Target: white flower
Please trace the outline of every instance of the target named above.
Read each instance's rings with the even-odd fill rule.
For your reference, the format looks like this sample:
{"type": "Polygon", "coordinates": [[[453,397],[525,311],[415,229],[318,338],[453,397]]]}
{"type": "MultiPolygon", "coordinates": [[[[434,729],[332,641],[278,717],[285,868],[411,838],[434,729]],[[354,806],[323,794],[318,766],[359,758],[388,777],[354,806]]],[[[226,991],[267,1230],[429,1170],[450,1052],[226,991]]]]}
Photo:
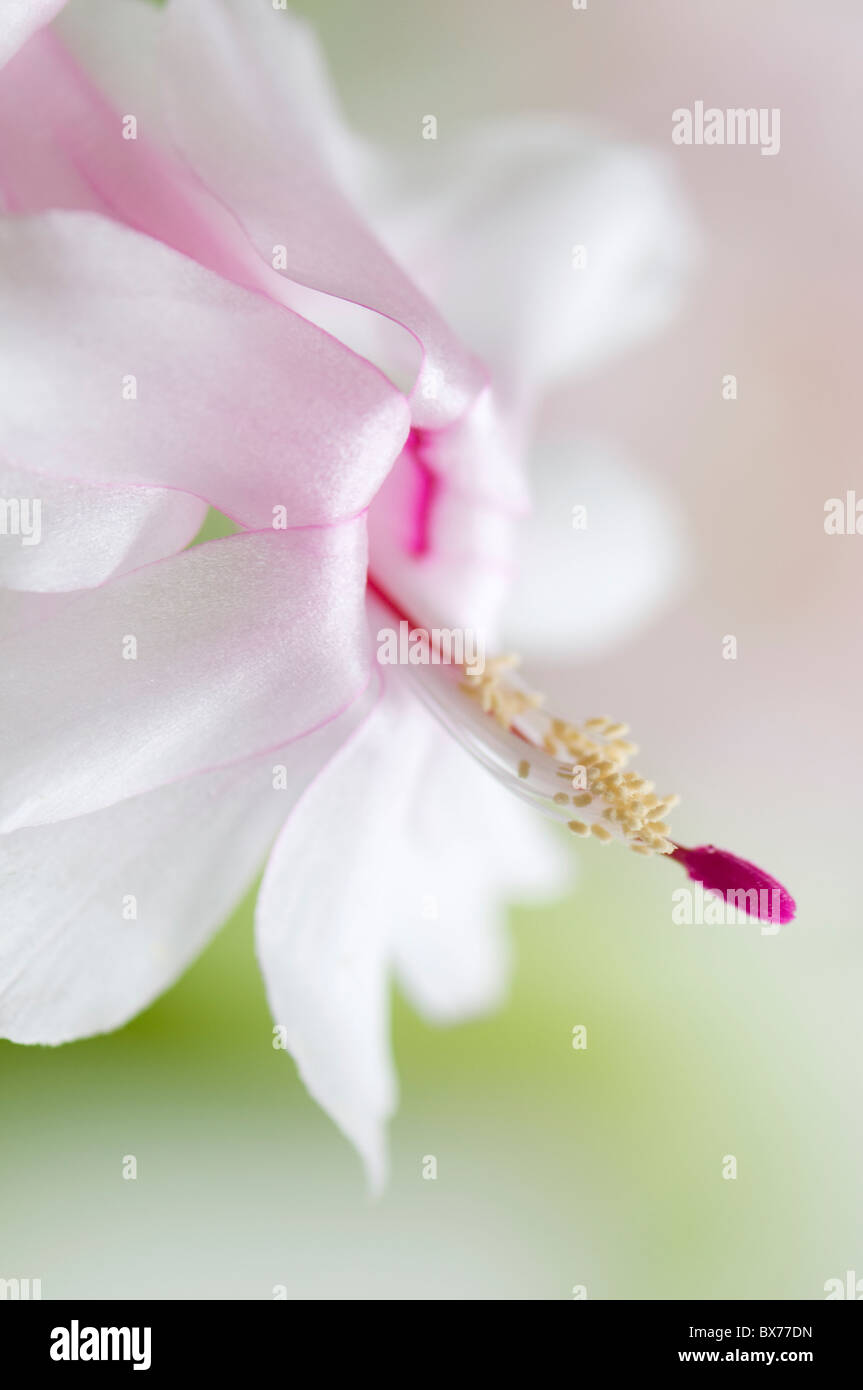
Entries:
{"type": "MultiPolygon", "coordinates": [[[[561,855],[536,816],[485,770],[553,810],[549,773],[520,772],[517,687],[476,688],[497,724],[438,670],[370,669],[367,625],[407,617],[495,636],[509,591],[539,402],[548,386],[656,326],[668,311],[689,244],[661,168],[640,154],[601,147],[567,122],[543,118],[481,131],[448,148],[427,179],[419,151],[399,162],[374,154],[342,130],[310,31],[266,1],[174,0],[165,8],[83,0],[24,44],[0,74],[0,128],[15,124],[16,144],[2,139],[0,493],[43,501],[43,542],[26,548],[0,536],[1,617],[9,673],[2,696],[0,1019],[6,1037],[52,1044],[120,1026],[177,979],[267,861],[257,907],[258,952],[273,1013],[309,1089],[361,1151],[374,1186],[385,1177],[385,1125],[396,1101],[387,1023],[391,974],[427,1016],[445,1022],[493,1005],[506,983],[506,948],[499,919],[505,901],[560,889],[561,855]],[[238,522],[239,534],[186,551],[208,502],[238,522]],[[573,271],[572,243],[587,241],[590,269],[573,271]],[[370,222],[416,278],[389,257],[370,222]]],[[[519,623],[565,647],[611,631],[651,605],[655,556],[668,550],[661,509],[651,501],[652,552],[621,496],[639,563],[617,555],[613,599],[592,611],[589,574],[572,593],[559,539],[554,577],[524,570],[517,579],[519,623]]],[[[543,471],[544,508],[556,479],[566,527],[572,487],[554,468],[543,471]]],[[[637,841],[646,833],[621,815],[613,832],[637,841]]],[[[595,796],[614,790],[596,755],[595,796]]],[[[581,813],[605,839],[599,804],[581,813]]]]}

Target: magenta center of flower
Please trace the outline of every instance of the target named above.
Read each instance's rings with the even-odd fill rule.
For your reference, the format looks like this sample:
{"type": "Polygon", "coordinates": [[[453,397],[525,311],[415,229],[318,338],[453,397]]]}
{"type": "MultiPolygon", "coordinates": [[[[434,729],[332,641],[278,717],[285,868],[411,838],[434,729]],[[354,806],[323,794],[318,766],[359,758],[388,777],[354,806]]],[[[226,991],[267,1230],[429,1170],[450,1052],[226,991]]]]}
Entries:
{"type": "Polygon", "coordinates": [[[416,433],[412,430],[412,437],[409,441],[409,454],[413,472],[414,492],[412,500],[411,525],[408,540],[408,551],[414,557],[426,556],[431,550],[431,535],[432,515],[440,484],[440,479],[424,461],[418,449],[410,446],[416,433]]]}

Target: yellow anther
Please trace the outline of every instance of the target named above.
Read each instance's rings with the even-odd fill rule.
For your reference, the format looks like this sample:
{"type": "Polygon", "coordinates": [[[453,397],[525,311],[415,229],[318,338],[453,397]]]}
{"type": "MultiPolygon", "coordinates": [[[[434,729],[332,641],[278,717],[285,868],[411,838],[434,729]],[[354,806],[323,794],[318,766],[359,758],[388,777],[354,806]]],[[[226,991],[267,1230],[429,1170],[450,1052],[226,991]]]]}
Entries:
{"type": "MultiPolygon", "coordinates": [[[[669,828],[664,816],[679,801],[676,795],[659,796],[652,782],[625,768],[639,748],[626,737],[628,726],[604,715],[591,717],[581,724],[545,713],[541,694],[526,689],[506,672],[519,661],[510,655],[489,660],[482,674],[466,677],[461,688],[506,729],[527,735],[534,746],[557,760],[556,775],[570,785],[550,798],[560,807],[571,803],[583,809],[599,801],[606,824],[590,826],[576,819],[567,823],[574,835],[593,836],[605,845],[615,838],[609,825],[640,855],[673,853],[674,843],[666,837],[669,828]],[[540,725],[524,723],[526,715],[545,722],[540,725]]],[[[519,780],[535,777],[535,762],[522,757],[516,764],[519,780]]]]}
{"type": "Polygon", "coordinates": [[[581,836],[586,836],[591,832],[588,826],[582,822],[577,820],[568,821],[568,828],[575,834],[581,836]]]}

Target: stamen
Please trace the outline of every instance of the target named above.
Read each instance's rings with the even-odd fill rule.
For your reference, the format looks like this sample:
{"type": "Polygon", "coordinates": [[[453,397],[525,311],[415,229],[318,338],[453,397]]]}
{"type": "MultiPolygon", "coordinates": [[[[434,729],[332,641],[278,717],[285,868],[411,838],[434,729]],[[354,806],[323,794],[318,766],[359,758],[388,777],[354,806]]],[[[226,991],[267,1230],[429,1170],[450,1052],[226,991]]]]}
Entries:
{"type": "Polygon", "coordinates": [[[666,837],[667,823],[663,818],[676,798],[644,797],[654,784],[624,769],[637,747],[619,737],[628,727],[605,716],[593,716],[579,723],[544,710],[544,696],[528,688],[516,671],[518,657],[504,656],[488,661],[481,672],[467,675],[461,668],[433,666],[416,669],[418,693],[462,743],[515,792],[553,818],[565,822],[574,835],[592,835],[603,845],[615,840],[659,854],[670,854],[675,846],[666,837]],[[573,804],[582,814],[571,820],[573,804]]]}
{"type": "MultiPolygon", "coordinates": [[[[746,896],[742,910],[763,920],[767,915],[784,923],[795,917],[794,899],[778,881],[752,863],[709,845],[688,849],[669,839],[668,813],[679,801],[677,794],[658,795],[652,782],[625,768],[638,747],[622,736],[629,728],[605,716],[592,716],[581,722],[560,718],[544,711],[544,696],[527,688],[515,671],[519,658],[510,654],[489,660],[481,673],[469,674],[462,667],[437,664],[404,668],[415,681],[416,693],[459,743],[514,793],[579,836],[592,836],[604,845],[616,839],[646,858],[656,854],[677,860],[705,890],[746,896]],[[560,788],[562,778],[576,794],[571,796],[560,788]],[[580,819],[570,819],[573,804],[581,811],[580,819]]],[[[368,586],[400,616],[404,616],[388,596],[370,577],[368,586]]]]}

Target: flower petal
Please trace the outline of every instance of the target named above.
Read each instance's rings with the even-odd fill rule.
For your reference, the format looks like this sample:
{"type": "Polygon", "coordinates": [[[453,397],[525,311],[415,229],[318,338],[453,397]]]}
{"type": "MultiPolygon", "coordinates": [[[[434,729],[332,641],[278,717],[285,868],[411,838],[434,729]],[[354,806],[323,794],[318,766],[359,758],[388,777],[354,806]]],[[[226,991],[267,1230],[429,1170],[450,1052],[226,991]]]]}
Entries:
{"type": "Polygon", "coordinates": [[[387,713],[379,708],[330,763],[285,825],[269,861],[257,904],[257,950],[274,1021],[286,1029],[286,1040],[307,1089],[347,1135],[362,1156],[373,1191],[383,1186],[387,1167],[385,1125],[395,1106],[396,1089],[389,1044],[388,970],[394,918],[401,909],[402,878],[397,846],[388,840],[411,791],[412,748],[393,738],[387,713]]]}
{"type": "Polygon", "coordinates": [[[676,306],[680,284],[692,258],[691,231],[664,162],[642,151],[606,145],[572,120],[548,116],[511,118],[480,127],[460,140],[456,138],[379,163],[363,199],[382,235],[469,344],[511,390],[538,389],[586,367],[658,327],[676,306]],[[585,264],[579,264],[578,247],[584,248],[585,264]]]}
{"type": "Polygon", "coordinates": [[[13,468],[0,461],[0,521],[5,521],[5,530],[0,526],[0,587],[37,592],[58,592],[94,587],[113,575],[180,551],[196,536],[206,514],[206,503],[187,494],[157,489],[87,486],[13,468]]]}
{"type": "Polygon", "coordinates": [[[519,457],[517,429],[501,420],[492,391],[486,390],[462,420],[443,430],[411,433],[406,447],[375,498],[369,512],[370,566],[375,580],[416,620],[430,625],[459,626],[484,633],[487,641],[494,642],[499,611],[513,579],[514,529],[528,511],[527,491],[519,457]]]}
{"type": "Polygon", "coordinates": [[[22,632],[49,617],[57,614],[69,603],[71,596],[67,593],[36,593],[0,588],[0,642],[5,655],[7,639],[13,634],[22,632]]]}
{"type": "Polygon", "coordinates": [[[85,814],[205,768],[223,766],[306,733],[330,719],[357,696],[367,683],[367,647],[363,606],[365,567],[364,524],[357,520],[332,529],[236,535],[200,546],[69,599],[58,616],[8,638],[3,647],[9,669],[0,694],[0,759],[5,770],[0,795],[0,829],[9,830],[85,814]]]}
{"type": "Polygon", "coordinates": [[[537,440],[530,459],[535,509],[516,533],[516,581],[506,604],[503,631],[505,645],[531,659],[569,662],[596,655],[634,631],[669,602],[688,565],[685,529],[673,498],[615,451],[587,439],[574,446],[569,437],[547,430],[537,440]]]}
{"type": "Polygon", "coordinates": [[[396,1100],[389,1043],[387,977],[394,958],[410,994],[424,1012],[441,1021],[474,1012],[498,999],[506,974],[506,946],[489,903],[505,892],[557,890],[560,861],[517,806],[501,808],[499,788],[438,730],[429,717],[388,674],[386,699],[312,786],[285,827],[268,864],[256,909],[258,952],[274,1019],[286,1029],[287,1041],[307,1088],[360,1151],[373,1189],[380,1189],[386,1174],[385,1126],[396,1100]],[[429,900],[442,907],[435,921],[426,920],[429,900]],[[486,822],[484,811],[495,800],[495,820],[486,822]]]}
{"type": "Polygon", "coordinates": [[[476,498],[424,467],[414,448],[403,452],[372,504],[368,514],[371,574],[382,591],[397,599],[400,608],[418,622],[433,626],[459,626],[480,633],[492,643],[495,623],[512,578],[513,517],[485,500],[476,498]]]}
{"type": "Polygon", "coordinates": [[[499,1004],[508,983],[510,950],[505,925],[505,908],[510,902],[542,900],[563,895],[572,884],[573,862],[538,815],[517,801],[424,714],[415,721],[415,737],[423,740],[425,751],[409,813],[394,830],[405,890],[394,937],[394,962],[398,976],[413,1004],[433,1022],[445,1023],[477,1015],[499,1004]]]}
{"type": "Polygon", "coordinates": [[[273,525],[276,507],[284,507],[288,526],[321,523],[356,514],[368,504],[406,438],[409,417],[404,399],[375,369],[298,316],[220,278],[157,242],[90,213],[54,213],[41,217],[0,220],[0,294],[4,303],[0,331],[0,452],[14,465],[55,476],[178,488],[203,498],[246,526],[273,525]]]}
{"type": "Polygon", "coordinates": [[[261,865],[281,823],[309,781],[343,741],[363,711],[362,700],[324,728],[284,748],[227,769],[200,774],[95,813],[55,825],[21,830],[0,839],[0,1034],[20,1043],[59,1043],[120,1027],[174,982],[228,915],[261,865]]]}
{"type": "MultiPolygon", "coordinates": [[[[90,2],[72,6],[61,27],[66,42],[92,78],[122,112],[133,112],[163,151],[175,150],[196,181],[236,216],[264,261],[300,284],[367,307],[404,326],[422,345],[425,358],[412,393],[413,419],[419,426],[438,426],[461,415],[486,381],[483,370],[381,245],[339,187],[339,175],[355,153],[348,136],[342,133],[314,37],[303,21],[263,0],[179,0],[130,24],[126,6],[90,2]]],[[[86,146],[79,147],[77,159],[87,156],[86,146]]]]}

